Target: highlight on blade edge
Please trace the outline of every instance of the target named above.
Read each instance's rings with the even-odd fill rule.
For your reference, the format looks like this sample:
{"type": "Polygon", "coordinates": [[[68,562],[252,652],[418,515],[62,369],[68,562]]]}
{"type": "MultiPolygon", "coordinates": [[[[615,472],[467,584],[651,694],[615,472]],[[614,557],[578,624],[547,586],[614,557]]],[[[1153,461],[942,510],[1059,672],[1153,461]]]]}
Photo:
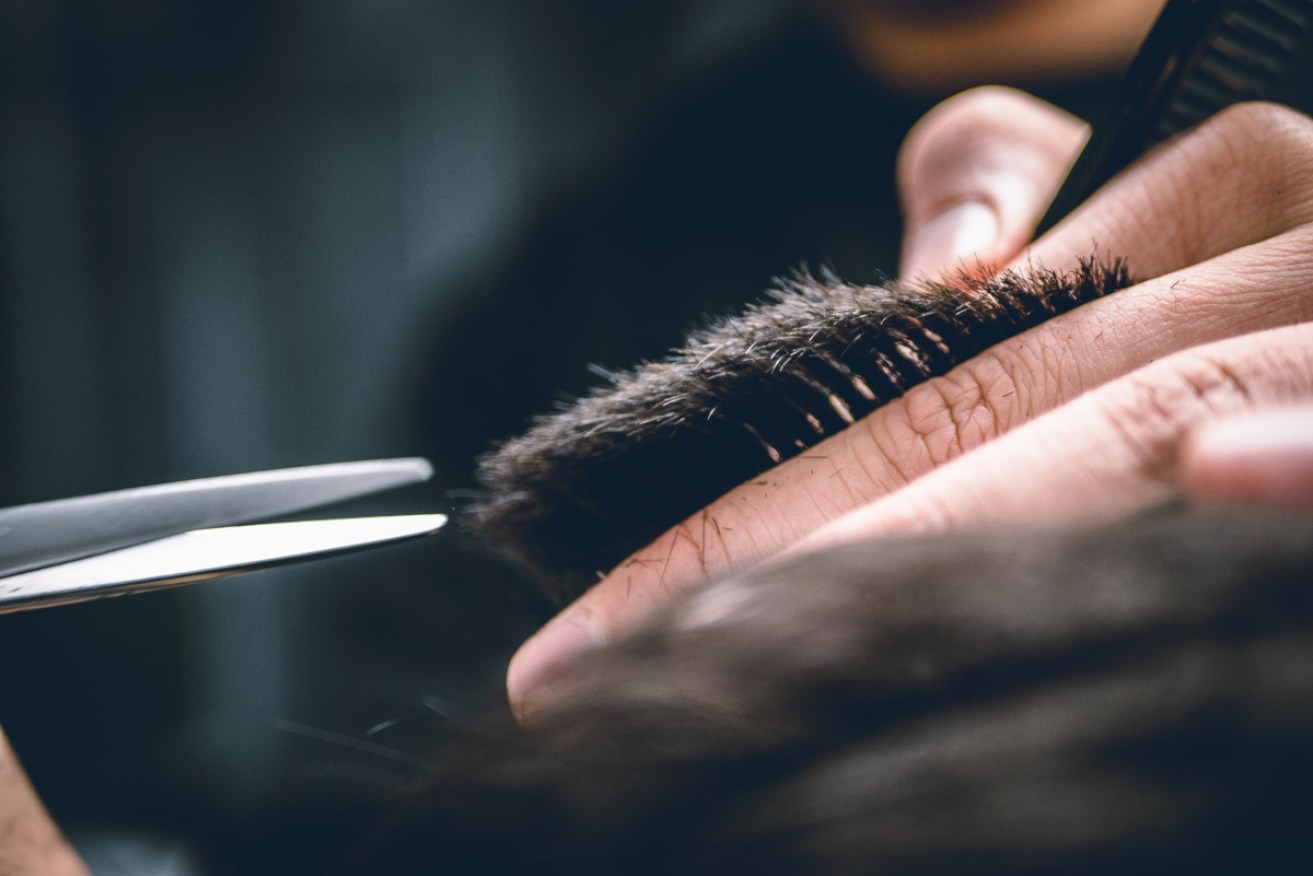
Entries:
{"type": "Polygon", "coordinates": [[[434,533],[446,523],[445,514],[426,514],[234,525],[284,515],[427,480],[433,471],[424,459],[408,458],[318,465],[179,482],[0,509],[0,614],[184,584],[413,539],[434,533]]]}

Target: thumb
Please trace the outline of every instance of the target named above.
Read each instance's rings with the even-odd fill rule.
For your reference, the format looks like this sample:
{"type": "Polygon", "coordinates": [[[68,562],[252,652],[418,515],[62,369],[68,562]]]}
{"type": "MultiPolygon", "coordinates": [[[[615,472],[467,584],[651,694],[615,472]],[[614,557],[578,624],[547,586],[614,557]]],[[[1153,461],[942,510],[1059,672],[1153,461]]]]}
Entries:
{"type": "Polygon", "coordinates": [[[938,105],[914,126],[903,145],[898,159],[897,178],[905,225],[900,274],[905,280],[921,276],[935,277],[961,266],[991,271],[1012,259],[1029,243],[1038,222],[1088,134],[1088,127],[1071,115],[1023,93],[999,86],[969,90],[938,105]]]}
{"type": "Polygon", "coordinates": [[[1181,451],[1180,476],[1185,493],[1197,501],[1212,504],[1256,504],[1313,511],[1313,405],[1279,408],[1222,418],[1203,424],[1190,435],[1181,451]]]}

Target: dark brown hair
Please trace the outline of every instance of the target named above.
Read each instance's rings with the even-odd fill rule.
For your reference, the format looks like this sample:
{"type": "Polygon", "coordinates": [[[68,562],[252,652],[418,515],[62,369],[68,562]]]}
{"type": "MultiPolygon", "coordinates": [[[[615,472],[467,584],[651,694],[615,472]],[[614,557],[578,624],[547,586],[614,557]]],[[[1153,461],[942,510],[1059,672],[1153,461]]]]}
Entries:
{"type": "Polygon", "coordinates": [[[1131,283],[1124,265],[1090,259],[1070,274],[1036,269],[982,279],[963,276],[952,283],[852,285],[830,276],[801,275],[771,293],[771,300],[695,333],[664,361],[646,363],[625,374],[610,374],[610,384],[540,420],[531,429],[482,461],[480,475],[486,498],[469,510],[479,529],[535,570],[558,598],[574,597],[606,570],[732,488],[812,446],[930,378],[939,376],[998,342],[1131,283]]]}
{"type": "Polygon", "coordinates": [[[454,752],[360,860],[369,873],[851,873],[1253,872],[1307,859],[1313,835],[1313,518],[1176,508],[1093,532],[1011,532],[866,542],[725,580],[693,592],[632,636],[587,656],[552,708],[526,732],[500,727],[454,752]]]}

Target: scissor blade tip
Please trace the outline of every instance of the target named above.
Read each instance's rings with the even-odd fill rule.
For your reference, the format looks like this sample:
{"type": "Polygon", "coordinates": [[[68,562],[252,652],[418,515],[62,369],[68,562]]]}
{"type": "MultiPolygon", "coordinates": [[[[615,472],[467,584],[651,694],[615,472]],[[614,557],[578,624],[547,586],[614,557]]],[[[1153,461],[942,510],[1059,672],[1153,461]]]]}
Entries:
{"type": "Polygon", "coordinates": [[[398,457],[363,461],[352,463],[330,464],[337,467],[383,470],[403,476],[416,482],[429,480],[434,472],[431,462],[424,457],[398,457]]]}

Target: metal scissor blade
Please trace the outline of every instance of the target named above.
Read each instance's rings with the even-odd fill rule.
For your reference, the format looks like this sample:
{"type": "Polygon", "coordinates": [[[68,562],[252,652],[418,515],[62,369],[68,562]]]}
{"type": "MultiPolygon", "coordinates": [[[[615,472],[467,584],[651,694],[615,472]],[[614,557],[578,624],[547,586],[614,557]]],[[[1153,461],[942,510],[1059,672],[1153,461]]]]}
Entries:
{"type": "Polygon", "coordinates": [[[433,469],[424,459],[406,458],[310,466],[169,483],[0,509],[0,581],[6,576],[90,556],[192,530],[222,526],[278,516],[429,479],[433,469]]]}
{"type": "Polygon", "coordinates": [[[289,522],[196,530],[94,556],[0,579],[0,614],[186,584],[332,554],[337,554],[432,534],[446,524],[445,514],[415,515],[289,522]]]}

